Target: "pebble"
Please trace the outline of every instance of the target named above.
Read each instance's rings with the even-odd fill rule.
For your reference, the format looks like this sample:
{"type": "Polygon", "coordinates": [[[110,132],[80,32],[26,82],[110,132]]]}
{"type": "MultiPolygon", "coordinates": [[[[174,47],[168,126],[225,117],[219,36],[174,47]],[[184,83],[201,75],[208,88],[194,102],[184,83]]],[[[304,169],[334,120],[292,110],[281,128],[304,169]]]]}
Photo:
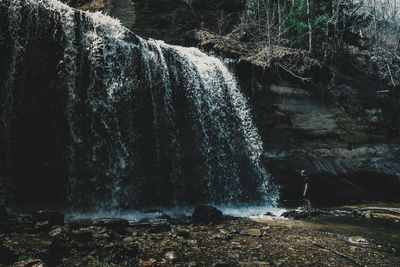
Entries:
{"type": "Polygon", "coordinates": [[[176,260],[177,256],[175,251],[170,251],[166,253],[165,254],[164,258],[169,261],[172,261],[176,260]]]}
{"type": "Polygon", "coordinates": [[[364,237],[360,236],[351,236],[353,237],[349,237],[348,240],[351,243],[361,245],[368,245],[369,243],[364,237]]]}

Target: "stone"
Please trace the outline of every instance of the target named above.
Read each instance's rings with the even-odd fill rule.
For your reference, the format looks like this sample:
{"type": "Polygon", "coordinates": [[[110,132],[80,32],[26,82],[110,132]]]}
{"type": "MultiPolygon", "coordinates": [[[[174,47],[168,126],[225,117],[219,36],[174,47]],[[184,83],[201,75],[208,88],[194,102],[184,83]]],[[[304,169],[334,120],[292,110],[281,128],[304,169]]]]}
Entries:
{"type": "Polygon", "coordinates": [[[143,267],[155,267],[157,264],[157,260],[153,258],[151,258],[147,260],[141,260],[140,262],[140,266],[143,267]]]}
{"type": "Polygon", "coordinates": [[[212,239],[217,240],[218,239],[222,239],[222,235],[218,233],[214,234],[212,234],[211,237],[212,239]]]}
{"type": "Polygon", "coordinates": [[[12,267],[42,267],[44,266],[43,262],[39,259],[29,259],[27,260],[19,261],[13,264],[12,267]]]}
{"type": "Polygon", "coordinates": [[[55,237],[60,235],[66,230],[62,227],[58,227],[56,226],[54,227],[53,227],[51,231],[50,230],[49,234],[51,237],[55,237]]]}
{"type": "Polygon", "coordinates": [[[175,261],[177,259],[177,255],[175,251],[169,251],[165,253],[164,258],[169,261],[175,261]]]}
{"type": "Polygon", "coordinates": [[[5,207],[6,206],[0,206],[0,222],[3,221],[8,221],[9,217],[9,215],[5,207]]]}
{"type": "Polygon", "coordinates": [[[371,213],[372,212],[366,212],[363,214],[364,218],[369,219],[371,219],[373,217],[371,213]]]}
{"type": "Polygon", "coordinates": [[[37,210],[32,213],[32,222],[36,224],[36,223],[41,222],[48,222],[48,225],[54,226],[55,225],[63,225],[64,223],[64,215],[61,213],[56,211],[46,210],[37,210]]]}
{"type": "Polygon", "coordinates": [[[193,213],[192,218],[193,223],[198,224],[210,224],[208,223],[214,224],[218,223],[222,221],[223,221],[223,216],[221,211],[216,208],[212,206],[206,205],[202,205],[197,207],[196,207],[193,213]]]}
{"type": "Polygon", "coordinates": [[[246,235],[247,235],[255,237],[259,237],[262,236],[262,232],[258,229],[254,229],[254,228],[252,229],[247,229],[242,232],[246,235]]]}
{"type": "Polygon", "coordinates": [[[371,212],[372,211],[370,211],[354,210],[353,213],[354,216],[360,217],[366,219],[370,219],[374,217],[371,212]]]}
{"type": "Polygon", "coordinates": [[[357,251],[358,249],[358,247],[356,246],[350,246],[349,249],[349,251],[353,253],[357,251]]]}
{"type": "Polygon", "coordinates": [[[105,227],[114,231],[118,233],[125,233],[127,228],[129,227],[129,223],[127,220],[119,218],[101,218],[103,219],[98,219],[93,221],[92,225],[95,226],[101,227],[105,227]]]}
{"type": "Polygon", "coordinates": [[[313,209],[309,210],[291,210],[283,212],[281,216],[284,217],[296,220],[303,219],[312,218],[321,216],[326,215],[331,215],[331,213],[324,211],[316,209],[313,209]]]}
{"type": "Polygon", "coordinates": [[[364,245],[368,245],[369,243],[364,237],[360,236],[352,236],[348,238],[348,241],[353,244],[364,245]]]}

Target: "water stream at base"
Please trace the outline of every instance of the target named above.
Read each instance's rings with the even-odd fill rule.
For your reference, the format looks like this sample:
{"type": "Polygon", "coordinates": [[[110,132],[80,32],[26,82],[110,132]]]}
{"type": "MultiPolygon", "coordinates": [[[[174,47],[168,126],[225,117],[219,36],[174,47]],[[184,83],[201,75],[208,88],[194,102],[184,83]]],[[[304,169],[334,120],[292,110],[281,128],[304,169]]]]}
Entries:
{"type": "MultiPolygon", "coordinates": [[[[120,218],[125,219],[131,222],[148,221],[154,221],[168,219],[177,219],[183,221],[186,219],[190,219],[193,213],[194,209],[193,207],[174,207],[176,208],[162,209],[156,209],[118,212],[114,211],[99,211],[91,213],[87,213],[75,212],[66,214],[66,221],[76,221],[88,219],[93,220],[103,218],[120,218]]],[[[224,215],[242,218],[247,218],[255,220],[269,220],[278,219],[285,220],[285,218],[280,216],[286,211],[286,209],[274,207],[256,206],[232,206],[222,205],[217,207],[224,215]]]]}

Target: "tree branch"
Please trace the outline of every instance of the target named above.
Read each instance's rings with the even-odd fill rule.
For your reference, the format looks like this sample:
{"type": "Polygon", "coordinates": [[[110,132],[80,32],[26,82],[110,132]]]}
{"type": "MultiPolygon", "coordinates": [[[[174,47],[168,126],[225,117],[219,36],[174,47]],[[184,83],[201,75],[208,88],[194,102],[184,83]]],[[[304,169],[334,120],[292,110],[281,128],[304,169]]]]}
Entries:
{"type": "Polygon", "coordinates": [[[337,255],[350,261],[356,265],[359,266],[363,267],[365,266],[364,264],[359,262],[358,260],[344,254],[340,252],[326,247],[316,243],[313,243],[313,245],[324,250],[330,251],[331,252],[337,255]]]}
{"type": "Polygon", "coordinates": [[[312,79],[309,77],[302,77],[296,74],[290,70],[284,67],[282,64],[278,63],[278,66],[296,78],[301,80],[303,83],[307,82],[311,82],[312,79]]]}

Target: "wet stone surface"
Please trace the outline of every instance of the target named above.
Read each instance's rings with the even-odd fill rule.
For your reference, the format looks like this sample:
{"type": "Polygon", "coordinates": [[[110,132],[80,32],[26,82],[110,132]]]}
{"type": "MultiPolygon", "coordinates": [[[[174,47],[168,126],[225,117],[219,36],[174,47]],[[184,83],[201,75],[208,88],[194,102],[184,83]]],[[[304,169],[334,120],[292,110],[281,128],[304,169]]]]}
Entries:
{"type": "MultiPolygon", "coordinates": [[[[385,238],[386,242],[346,230],[338,223],[333,226],[326,224],[330,219],[318,217],[318,219],[296,220],[280,218],[272,220],[253,221],[248,219],[230,218],[215,224],[193,224],[187,221],[171,220],[162,220],[150,222],[130,223],[120,219],[88,221],[81,222],[77,221],[54,226],[49,230],[42,228],[37,228],[33,222],[17,222],[12,219],[1,223],[0,241],[1,266],[172,266],[400,266],[400,236],[395,237],[399,232],[390,230],[400,226],[394,221],[388,221],[386,232],[391,235],[391,239],[385,238]]],[[[356,217],[348,210],[349,219],[357,219],[368,225],[372,219],[356,217]]]]}

